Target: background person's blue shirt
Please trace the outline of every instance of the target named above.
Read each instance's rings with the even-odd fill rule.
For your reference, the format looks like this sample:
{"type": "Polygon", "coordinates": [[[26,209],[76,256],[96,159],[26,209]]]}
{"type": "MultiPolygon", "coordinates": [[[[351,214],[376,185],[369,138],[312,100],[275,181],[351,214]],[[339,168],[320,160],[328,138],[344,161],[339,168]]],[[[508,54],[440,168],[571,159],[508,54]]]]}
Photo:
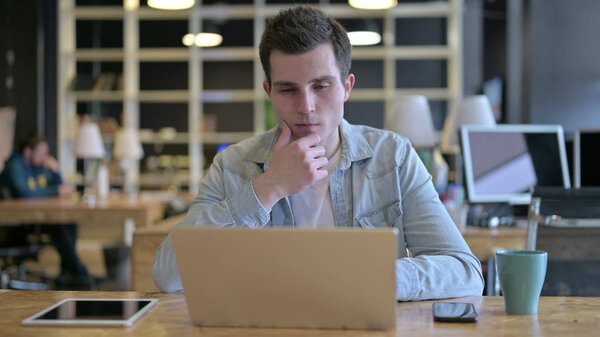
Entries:
{"type": "Polygon", "coordinates": [[[21,153],[14,152],[5,164],[4,169],[0,175],[0,186],[4,186],[8,188],[13,198],[27,198],[38,197],[57,196],[59,187],[63,182],[60,174],[55,173],[43,167],[35,167],[28,164],[21,153]]]}
{"type": "MultiPolygon", "coordinates": [[[[363,126],[353,126],[344,120],[340,126],[342,145],[340,162],[330,181],[330,190],[336,227],[360,227],[364,228],[393,227],[399,229],[399,258],[396,263],[397,300],[420,300],[475,295],[480,296],[484,288],[480,262],[472,253],[441,202],[431,182],[431,177],[406,138],[394,133],[363,126]],[[407,249],[413,255],[409,259],[407,249]]],[[[294,219],[288,198],[282,198],[269,212],[262,207],[253,190],[252,180],[268,169],[272,156],[272,149],[281,131],[278,128],[231,146],[217,155],[200,185],[200,191],[182,222],[177,226],[234,226],[255,228],[266,227],[294,226],[294,219]]],[[[153,278],[159,289],[166,292],[183,291],[170,235],[162,244],[155,256],[153,268],[153,278]]]]}

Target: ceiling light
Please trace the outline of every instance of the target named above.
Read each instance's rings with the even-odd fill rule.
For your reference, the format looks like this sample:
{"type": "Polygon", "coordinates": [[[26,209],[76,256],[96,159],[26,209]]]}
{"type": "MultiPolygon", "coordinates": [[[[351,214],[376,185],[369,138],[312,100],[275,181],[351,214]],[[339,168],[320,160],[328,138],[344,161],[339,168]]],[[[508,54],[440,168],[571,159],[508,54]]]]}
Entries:
{"type": "Polygon", "coordinates": [[[125,0],[124,3],[124,9],[127,11],[134,11],[138,9],[139,7],[139,0],[125,0]]]}
{"type": "Polygon", "coordinates": [[[379,9],[388,9],[397,6],[397,0],[348,0],[349,5],[356,8],[363,9],[368,9],[372,10],[379,9]]]}
{"type": "Polygon", "coordinates": [[[182,41],[184,45],[189,47],[195,44],[195,34],[191,33],[187,33],[182,39],[182,41]]]}
{"type": "Polygon", "coordinates": [[[195,36],[195,42],[196,46],[201,47],[214,47],[219,45],[222,43],[223,39],[222,35],[214,33],[208,33],[202,32],[204,33],[200,33],[195,36]]]}
{"type": "Polygon", "coordinates": [[[382,38],[378,32],[368,31],[355,31],[351,32],[348,32],[348,37],[352,46],[360,46],[375,45],[381,42],[382,38]]]}
{"type": "Polygon", "coordinates": [[[196,0],[148,0],[147,2],[148,6],[153,8],[165,10],[181,10],[191,8],[194,4],[196,0]]]}

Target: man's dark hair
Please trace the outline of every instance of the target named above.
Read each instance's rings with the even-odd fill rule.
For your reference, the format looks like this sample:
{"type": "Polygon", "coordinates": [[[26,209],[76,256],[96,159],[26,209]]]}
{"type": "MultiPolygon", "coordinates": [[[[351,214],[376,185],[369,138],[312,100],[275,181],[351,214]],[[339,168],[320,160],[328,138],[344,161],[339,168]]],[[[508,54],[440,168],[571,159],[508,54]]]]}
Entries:
{"type": "Polygon", "coordinates": [[[340,71],[340,78],[342,83],[349,73],[351,65],[351,45],[346,32],[340,23],[322,11],[308,6],[298,6],[281,11],[269,21],[262,36],[259,48],[261,62],[270,88],[271,84],[270,67],[270,55],[273,50],[279,50],[287,54],[299,55],[310,51],[324,43],[331,43],[334,50],[338,67],[340,71]]]}
{"type": "Polygon", "coordinates": [[[47,143],[47,139],[45,137],[35,134],[31,134],[22,139],[19,145],[19,150],[22,154],[26,148],[35,149],[39,144],[43,143],[47,143]]]}

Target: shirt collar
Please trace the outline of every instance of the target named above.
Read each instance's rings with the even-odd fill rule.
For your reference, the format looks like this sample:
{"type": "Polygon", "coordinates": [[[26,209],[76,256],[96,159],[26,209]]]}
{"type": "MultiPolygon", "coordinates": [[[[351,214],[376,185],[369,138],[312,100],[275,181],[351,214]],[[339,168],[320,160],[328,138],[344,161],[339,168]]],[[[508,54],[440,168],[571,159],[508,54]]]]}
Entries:
{"type": "Polygon", "coordinates": [[[364,134],[360,129],[362,127],[353,125],[343,119],[340,127],[342,142],[342,153],[339,169],[347,169],[350,167],[351,163],[373,157],[373,151],[364,134]]]}
{"type": "Polygon", "coordinates": [[[262,164],[264,171],[266,171],[271,161],[272,157],[272,150],[279,137],[281,133],[281,129],[277,126],[268,131],[261,137],[259,137],[259,141],[252,147],[250,149],[243,159],[245,160],[259,164],[262,164]]]}

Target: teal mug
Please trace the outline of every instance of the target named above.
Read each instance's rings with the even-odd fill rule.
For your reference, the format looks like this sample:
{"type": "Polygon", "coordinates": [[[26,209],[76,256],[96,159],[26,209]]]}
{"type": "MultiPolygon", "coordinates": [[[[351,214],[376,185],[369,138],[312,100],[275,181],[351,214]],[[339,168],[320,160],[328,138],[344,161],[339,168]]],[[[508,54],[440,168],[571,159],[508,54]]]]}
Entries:
{"type": "Polygon", "coordinates": [[[504,250],[496,252],[496,268],[505,302],[505,312],[511,314],[536,314],[538,310],[538,306],[539,298],[546,274],[547,262],[547,252],[537,251],[515,250],[504,250]]]}

